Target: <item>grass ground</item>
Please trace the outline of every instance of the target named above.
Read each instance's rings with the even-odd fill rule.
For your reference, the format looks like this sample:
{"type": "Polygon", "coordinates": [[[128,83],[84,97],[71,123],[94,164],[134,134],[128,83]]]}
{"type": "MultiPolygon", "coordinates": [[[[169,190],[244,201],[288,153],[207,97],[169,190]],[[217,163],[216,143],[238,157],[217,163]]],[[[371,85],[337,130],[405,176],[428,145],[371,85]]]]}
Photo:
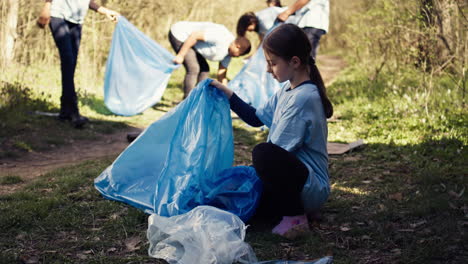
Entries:
{"type": "MultiPolygon", "coordinates": [[[[349,68],[329,88],[330,96],[335,103],[335,117],[329,124],[329,141],[348,142],[361,138],[366,141],[366,145],[348,154],[330,157],[330,169],[332,194],[322,211],[322,219],[312,223],[313,229],[307,236],[292,241],[270,234],[271,223],[253,221],[247,231],[247,240],[260,260],[281,259],[306,260],[333,254],[336,263],[465,263],[467,258],[468,199],[464,189],[467,185],[467,115],[464,107],[453,107],[444,112],[433,112],[432,119],[418,103],[408,103],[404,96],[394,93],[385,94],[377,88],[386,85],[385,78],[380,82],[371,82],[357,70],[349,68]]],[[[93,187],[93,181],[116,157],[107,157],[56,170],[43,176],[14,194],[0,196],[0,263],[163,263],[147,256],[148,243],[146,238],[147,214],[124,204],[103,199],[93,187]]],[[[24,100],[20,100],[2,113],[19,113],[15,118],[9,119],[2,115],[1,143],[14,153],[1,155],[21,155],[22,151],[34,151],[42,148],[35,145],[38,138],[54,140],[59,136],[67,138],[97,137],[129,125],[145,126],[182,98],[176,76],[160,103],[142,115],[126,119],[110,115],[102,107],[102,97],[97,94],[85,99],[83,103],[85,114],[96,120],[91,128],[81,131],[76,131],[49,118],[26,114],[31,105],[38,105],[34,110],[51,111],[58,109],[53,103],[34,92],[23,109],[24,100]]],[[[238,119],[234,123],[236,164],[250,164],[250,149],[265,138],[266,132],[244,126],[238,119]]],[[[9,185],[22,180],[13,175],[2,175],[0,184],[9,185]]],[[[65,141],[53,144],[70,144],[65,141]]]]}

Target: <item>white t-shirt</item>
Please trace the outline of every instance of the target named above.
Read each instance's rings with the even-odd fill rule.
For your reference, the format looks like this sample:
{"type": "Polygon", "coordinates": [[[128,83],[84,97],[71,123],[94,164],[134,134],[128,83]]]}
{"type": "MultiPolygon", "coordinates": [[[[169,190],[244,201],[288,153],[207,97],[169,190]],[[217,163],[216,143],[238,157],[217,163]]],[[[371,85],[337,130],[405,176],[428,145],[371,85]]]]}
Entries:
{"type": "Polygon", "coordinates": [[[83,24],[86,15],[89,8],[90,0],[56,0],[51,3],[50,13],[52,17],[62,18],[70,22],[77,24],[83,24]]]}
{"type": "Polygon", "coordinates": [[[310,0],[308,4],[307,4],[302,8],[296,12],[296,16],[298,19],[297,26],[302,28],[307,27],[312,27],[322,29],[326,32],[328,32],[329,22],[329,0],[310,0]]]}
{"type": "Polygon", "coordinates": [[[198,31],[202,31],[204,34],[204,41],[199,41],[194,45],[195,50],[205,58],[212,61],[219,61],[225,68],[229,65],[231,58],[228,53],[229,46],[235,39],[234,35],[223,25],[209,22],[194,22],[183,21],[175,23],[171,27],[171,32],[176,39],[184,43],[191,33],[198,31]]]}

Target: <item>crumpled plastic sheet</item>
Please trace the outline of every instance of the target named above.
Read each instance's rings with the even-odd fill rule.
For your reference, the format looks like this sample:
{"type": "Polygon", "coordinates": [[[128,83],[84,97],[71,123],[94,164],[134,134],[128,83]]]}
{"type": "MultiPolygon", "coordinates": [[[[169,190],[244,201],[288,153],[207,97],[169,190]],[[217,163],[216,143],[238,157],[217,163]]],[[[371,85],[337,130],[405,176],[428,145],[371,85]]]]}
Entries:
{"type": "Polygon", "coordinates": [[[160,101],[165,90],[171,74],[173,70],[180,66],[172,62],[174,56],[163,47],[145,35],[140,31],[126,19],[122,16],[120,16],[114,31],[111,46],[107,60],[104,84],[104,102],[107,108],[112,112],[119,115],[130,116],[140,113],[160,101]]]}
{"type": "Polygon", "coordinates": [[[153,214],[149,217],[147,235],[150,245],[148,251],[149,256],[165,260],[171,264],[192,264],[197,263],[210,264],[253,263],[257,262],[254,252],[248,244],[244,242],[246,228],[242,220],[233,214],[216,208],[211,206],[199,206],[186,214],[170,217],[163,217],[153,214]]]}
{"type": "Polygon", "coordinates": [[[149,217],[148,222],[147,237],[150,244],[148,251],[149,256],[160,259],[164,259],[171,264],[191,264],[195,263],[218,264],[230,264],[234,263],[249,264],[329,264],[333,263],[333,257],[329,256],[312,261],[271,260],[258,262],[253,249],[244,241],[245,237],[246,226],[238,217],[233,214],[211,206],[199,206],[189,212],[181,215],[169,217],[164,217],[153,214],[149,217]]]}
{"type": "Polygon", "coordinates": [[[231,167],[234,157],[232,123],[228,100],[222,92],[210,85],[212,81],[208,79],[199,83],[186,99],[142,132],[139,137],[128,146],[111,165],[95,179],[95,187],[106,198],[127,203],[143,210],[148,213],[155,213],[162,216],[172,216],[185,213],[199,205],[213,205],[231,212],[246,222],[254,212],[261,193],[261,183],[252,167],[231,167]]]}

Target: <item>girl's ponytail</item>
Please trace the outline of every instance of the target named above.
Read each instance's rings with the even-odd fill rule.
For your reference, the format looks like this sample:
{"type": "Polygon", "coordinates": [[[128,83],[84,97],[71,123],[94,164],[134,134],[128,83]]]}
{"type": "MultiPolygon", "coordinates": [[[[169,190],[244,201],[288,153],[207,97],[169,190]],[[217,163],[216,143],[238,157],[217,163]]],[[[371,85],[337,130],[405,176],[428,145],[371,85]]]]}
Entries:
{"type": "Polygon", "coordinates": [[[309,66],[309,75],[311,80],[318,88],[326,118],[330,118],[333,114],[333,107],[326,93],[326,89],[319,71],[315,63],[315,61],[310,55],[312,47],[308,38],[304,31],[297,26],[292,24],[282,24],[271,31],[265,38],[262,45],[264,51],[280,57],[286,61],[290,61],[295,55],[300,59],[303,66],[305,67],[309,66]]]}
{"type": "Polygon", "coordinates": [[[326,118],[330,118],[333,114],[333,107],[328,97],[327,98],[326,89],[323,80],[313,58],[309,58],[309,62],[310,70],[309,74],[312,82],[313,83],[318,87],[319,93],[323,107],[326,118]]]}

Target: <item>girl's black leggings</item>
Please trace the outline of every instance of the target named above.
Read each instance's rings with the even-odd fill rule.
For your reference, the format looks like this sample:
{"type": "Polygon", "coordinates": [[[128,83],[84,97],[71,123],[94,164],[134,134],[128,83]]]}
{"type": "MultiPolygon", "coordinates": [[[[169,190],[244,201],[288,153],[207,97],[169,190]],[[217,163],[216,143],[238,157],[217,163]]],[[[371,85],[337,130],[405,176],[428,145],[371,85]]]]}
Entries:
{"type": "Polygon", "coordinates": [[[262,143],[255,146],[252,152],[252,156],[253,166],[257,173],[263,184],[263,191],[260,199],[260,203],[256,214],[262,216],[274,217],[283,216],[291,216],[304,214],[304,210],[301,195],[302,190],[309,173],[307,168],[295,155],[272,143],[262,143]]]}

